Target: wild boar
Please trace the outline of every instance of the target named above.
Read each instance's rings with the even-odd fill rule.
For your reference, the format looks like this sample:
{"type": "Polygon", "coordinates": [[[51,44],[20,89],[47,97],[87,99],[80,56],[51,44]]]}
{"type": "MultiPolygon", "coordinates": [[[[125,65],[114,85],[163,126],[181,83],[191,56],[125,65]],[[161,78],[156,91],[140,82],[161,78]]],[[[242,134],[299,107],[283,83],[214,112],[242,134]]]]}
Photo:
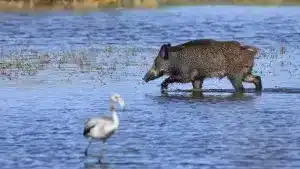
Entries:
{"type": "Polygon", "coordinates": [[[255,55],[259,52],[257,47],[243,45],[236,41],[219,41],[211,39],[201,39],[199,40],[194,40],[175,46],[171,46],[171,44],[163,44],[161,47],[157,57],[153,60],[153,65],[143,78],[146,83],[161,77],[165,75],[170,76],[161,83],[161,91],[163,92],[167,89],[169,84],[174,83],[187,83],[191,82],[194,88],[192,89],[201,90],[203,82],[206,78],[212,78],[216,77],[221,79],[227,76],[234,88],[236,92],[244,92],[243,82],[254,83],[256,92],[261,92],[262,86],[261,77],[252,74],[252,68],[253,70],[255,55]]]}

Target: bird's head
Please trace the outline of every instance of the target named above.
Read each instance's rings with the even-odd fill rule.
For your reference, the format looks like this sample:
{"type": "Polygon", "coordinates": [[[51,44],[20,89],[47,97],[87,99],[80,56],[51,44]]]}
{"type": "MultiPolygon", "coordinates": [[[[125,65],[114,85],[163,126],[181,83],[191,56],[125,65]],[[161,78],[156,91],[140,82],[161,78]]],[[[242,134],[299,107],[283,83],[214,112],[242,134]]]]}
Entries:
{"type": "Polygon", "coordinates": [[[114,103],[119,103],[121,108],[124,109],[125,105],[124,99],[118,94],[114,94],[110,97],[110,101],[114,103]]]}

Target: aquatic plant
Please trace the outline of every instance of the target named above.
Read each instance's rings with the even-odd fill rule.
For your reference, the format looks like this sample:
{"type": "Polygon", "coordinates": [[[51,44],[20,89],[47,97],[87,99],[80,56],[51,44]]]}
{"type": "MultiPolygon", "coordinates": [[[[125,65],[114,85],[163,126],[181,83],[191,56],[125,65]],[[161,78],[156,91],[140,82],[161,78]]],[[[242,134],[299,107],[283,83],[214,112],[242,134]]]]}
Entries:
{"type": "Polygon", "coordinates": [[[26,45],[26,48],[20,47],[8,50],[0,49],[0,77],[12,80],[17,79],[23,76],[33,76],[38,74],[43,71],[51,71],[56,70],[70,74],[67,80],[69,80],[76,75],[81,74],[90,74],[95,76],[91,78],[105,84],[104,78],[117,79],[121,77],[115,74],[126,73],[124,68],[133,66],[136,67],[147,64],[147,60],[141,59],[143,55],[142,50],[136,49],[136,47],[131,47],[127,46],[120,48],[110,45],[100,48],[95,48],[92,46],[85,46],[81,49],[75,49],[64,47],[61,49],[54,52],[48,52],[33,50],[26,45]],[[124,71],[123,72],[119,71],[121,66],[124,71]]]}

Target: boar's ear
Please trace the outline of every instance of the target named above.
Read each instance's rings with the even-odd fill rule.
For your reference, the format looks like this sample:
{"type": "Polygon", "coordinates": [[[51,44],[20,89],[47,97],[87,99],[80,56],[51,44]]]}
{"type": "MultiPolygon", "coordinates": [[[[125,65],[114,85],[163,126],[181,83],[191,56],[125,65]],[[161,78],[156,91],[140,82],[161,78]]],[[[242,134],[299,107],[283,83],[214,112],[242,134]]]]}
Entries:
{"type": "Polygon", "coordinates": [[[167,60],[168,59],[169,51],[168,50],[169,44],[163,44],[161,47],[158,55],[164,59],[167,60]]]}

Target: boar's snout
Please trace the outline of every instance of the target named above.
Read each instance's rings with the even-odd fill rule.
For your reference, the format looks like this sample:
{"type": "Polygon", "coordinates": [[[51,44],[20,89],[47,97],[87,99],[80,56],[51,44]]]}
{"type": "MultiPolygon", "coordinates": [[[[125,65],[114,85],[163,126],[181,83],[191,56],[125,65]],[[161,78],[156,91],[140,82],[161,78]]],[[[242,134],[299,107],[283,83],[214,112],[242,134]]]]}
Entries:
{"type": "Polygon", "coordinates": [[[146,83],[154,79],[155,77],[155,75],[153,71],[149,70],[143,78],[143,79],[146,83]]]}
{"type": "Polygon", "coordinates": [[[151,68],[146,74],[143,78],[143,79],[146,83],[152,80],[154,80],[162,76],[163,76],[163,72],[159,72],[155,69],[151,68]]]}

